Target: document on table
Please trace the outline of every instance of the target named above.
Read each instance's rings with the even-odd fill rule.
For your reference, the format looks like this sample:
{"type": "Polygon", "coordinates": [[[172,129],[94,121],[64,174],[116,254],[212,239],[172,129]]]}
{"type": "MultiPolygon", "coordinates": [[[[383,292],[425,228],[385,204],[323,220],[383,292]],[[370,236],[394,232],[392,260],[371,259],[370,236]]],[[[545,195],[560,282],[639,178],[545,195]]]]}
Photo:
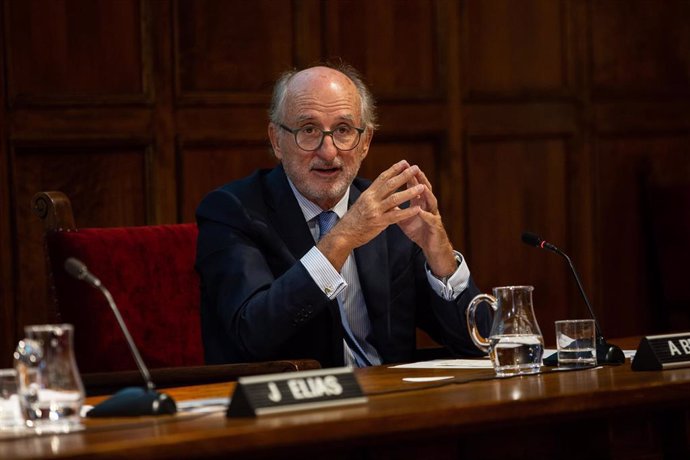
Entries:
{"type": "MultiPolygon", "coordinates": [[[[491,369],[493,366],[489,358],[485,358],[469,359],[441,359],[404,364],[392,366],[390,368],[409,369],[491,369]]],[[[623,350],[625,357],[631,359],[634,357],[636,350],[623,350]]],[[[556,353],[556,349],[544,349],[544,357],[549,356],[554,353],[556,353]]]]}
{"type": "Polygon", "coordinates": [[[221,397],[217,398],[208,398],[188,400],[181,401],[177,403],[177,407],[180,412],[211,412],[228,409],[227,408],[229,404],[230,398],[226,397],[221,397]]]}
{"type": "Polygon", "coordinates": [[[481,358],[477,359],[440,359],[392,366],[392,368],[409,369],[492,369],[493,366],[489,358],[481,358]]]}

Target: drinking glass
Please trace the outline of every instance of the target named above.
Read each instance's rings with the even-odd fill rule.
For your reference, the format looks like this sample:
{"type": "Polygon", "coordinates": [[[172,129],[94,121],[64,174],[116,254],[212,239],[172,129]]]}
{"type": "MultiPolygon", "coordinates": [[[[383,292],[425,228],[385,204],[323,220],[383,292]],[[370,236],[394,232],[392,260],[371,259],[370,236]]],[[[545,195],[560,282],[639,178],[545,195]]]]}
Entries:
{"type": "Polygon", "coordinates": [[[596,328],[594,319],[579,319],[575,320],[560,320],[555,322],[555,327],[559,367],[588,367],[597,365],[596,346],[596,328]]]}

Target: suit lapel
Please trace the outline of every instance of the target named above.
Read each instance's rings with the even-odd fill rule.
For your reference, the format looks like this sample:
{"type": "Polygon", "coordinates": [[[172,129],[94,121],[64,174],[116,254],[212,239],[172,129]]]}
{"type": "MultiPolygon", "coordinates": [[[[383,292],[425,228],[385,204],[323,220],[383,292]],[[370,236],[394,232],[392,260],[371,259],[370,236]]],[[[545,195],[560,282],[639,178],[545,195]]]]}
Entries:
{"type": "MultiPolygon", "coordinates": [[[[314,246],[314,239],[304,219],[304,215],[293,193],[281,163],[268,174],[264,187],[264,191],[268,207],[268,218],[270,226],[274,229],[285,244],[295,260],[299,259],[314,246]]],[[[337,300],[333,300],[328,303],[328,308],[330,312],[330,325],[333,332],[331,345],[333,353],[332,360],[335,365],[343,365],[343,329],[337,300]]]]}
{"type": "Polygon", "coordinates": [[[268,174],[265,185],[265,192],[269,209],[268,219],[270,224],[280,236],[296,260],[300,258],[315,244],[313,238],[305,221],[300,207],[290,187],[282,165],[279,165],[268,174]]]}

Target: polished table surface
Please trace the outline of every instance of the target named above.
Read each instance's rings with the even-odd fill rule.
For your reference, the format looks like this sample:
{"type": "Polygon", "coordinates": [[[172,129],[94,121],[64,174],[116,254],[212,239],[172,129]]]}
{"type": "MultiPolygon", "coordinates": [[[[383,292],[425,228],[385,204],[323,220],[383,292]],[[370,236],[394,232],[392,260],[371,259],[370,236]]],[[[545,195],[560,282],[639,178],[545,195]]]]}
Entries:
{"type": "MultiPolygon", "coordinates": [[[[226,419],[224,409],[206,413],[181,413],[174,416],[84,420],[85,430],[75,433],[0,439],[0,458],[243,458],[294,458],[298,456],[340,458],[510,458],[591,455],[595,458],[683,458],[688,452],[690,401],[690,368],[648,372],[633,372],[627,362],[620,366],[607,366],[581,371],[556,371],[547,367],[542,374],[502,379],[493,378],[493,371],[488,369],[456,370],[402,369],[383,366],[356,370],[355,374],[369,400],[364,404],[249,418],[226,419]],[[428,383],[408,383],[403,377],[453,376],[452,379],[428,383]]],[[[236,383],[218,383],[165,390],[177,400],[230,396],[236,383]]],[[[90,398],[89,404],[103,398],[90,398]]]]}

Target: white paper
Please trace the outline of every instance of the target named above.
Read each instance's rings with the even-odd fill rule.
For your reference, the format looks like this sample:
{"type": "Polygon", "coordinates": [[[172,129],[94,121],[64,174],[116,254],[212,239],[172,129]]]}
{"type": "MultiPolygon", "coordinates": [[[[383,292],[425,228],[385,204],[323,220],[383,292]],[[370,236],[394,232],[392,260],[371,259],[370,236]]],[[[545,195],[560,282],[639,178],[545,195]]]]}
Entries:
{"type": "Polygon", "coordinates": [[[493,366],[489,358],[481,358],[479,359],[443,359],[419,362],[392,366],[392,368],[413,369],[492,369],[493,366]]]}
{"type": "Polygon", "coordinates": [[[406,377],[402,378],[403,381],[415,383],[430,382],[449,379],[453,378],[453,376],[433,376],[431,377],[406,377]]]}
{"type": "Polygon", "coordinates": [[[209,398],[186,400],[178,402],[177,407],[180,412],[200,412],[215,411],[225,409],[227,409],[230,399],[227,397],[221,397],[217,398],[209,398]]]}
{"type": "MultiPolygon", "coordinates": [[[[404,364],[393,366],[390,368],[409,369],[492,369],[493,365],[488,357],[476,359],[442,359],[427,361],[404,364]]],[[[631,359],[635,356],[636,350],[623,350],[625,357],[631,359]]],[[[557,352],[557,349],[544,349],[543,357],[547,357],[557,352]]]]}

